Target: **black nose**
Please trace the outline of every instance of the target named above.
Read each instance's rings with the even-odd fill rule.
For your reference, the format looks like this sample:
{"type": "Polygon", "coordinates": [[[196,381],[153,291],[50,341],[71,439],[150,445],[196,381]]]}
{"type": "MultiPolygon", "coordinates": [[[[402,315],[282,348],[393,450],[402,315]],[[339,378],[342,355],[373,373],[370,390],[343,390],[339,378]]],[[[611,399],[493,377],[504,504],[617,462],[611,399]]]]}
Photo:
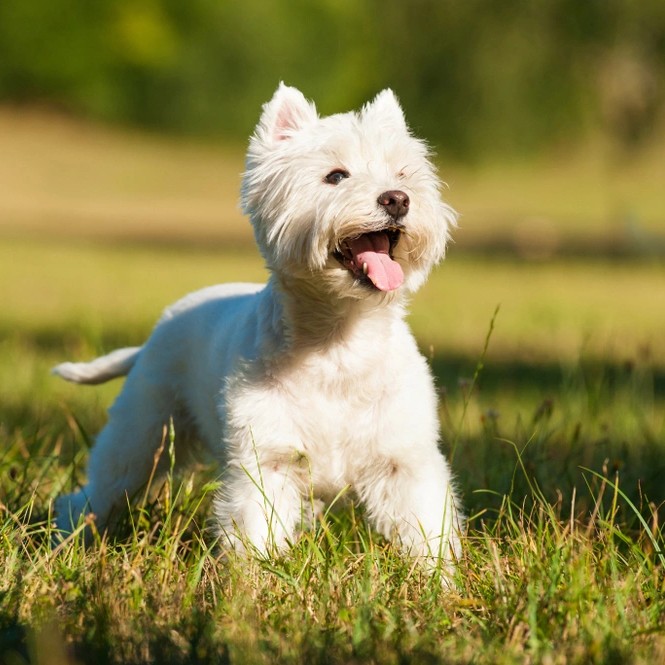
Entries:
{"type": "Polygon", "coordinates": [[[399,190],[390,190],[381,194],[377,200],[378,204],[384,208],[393,218],[397,219],[407,214],[410,202],[408,195],[404,192],[399,190]]]}

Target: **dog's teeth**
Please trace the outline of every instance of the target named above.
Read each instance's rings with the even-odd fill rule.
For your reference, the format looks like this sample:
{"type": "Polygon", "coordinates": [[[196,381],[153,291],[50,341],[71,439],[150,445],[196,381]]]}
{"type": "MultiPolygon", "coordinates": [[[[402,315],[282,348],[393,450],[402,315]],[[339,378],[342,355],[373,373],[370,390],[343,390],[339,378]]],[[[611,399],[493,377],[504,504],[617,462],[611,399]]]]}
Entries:
{"type": "Polygon", "coordinates": [[[368,273],[368,266],[366,262],[362,265],[363,274],[367,275],[368,273]]]}

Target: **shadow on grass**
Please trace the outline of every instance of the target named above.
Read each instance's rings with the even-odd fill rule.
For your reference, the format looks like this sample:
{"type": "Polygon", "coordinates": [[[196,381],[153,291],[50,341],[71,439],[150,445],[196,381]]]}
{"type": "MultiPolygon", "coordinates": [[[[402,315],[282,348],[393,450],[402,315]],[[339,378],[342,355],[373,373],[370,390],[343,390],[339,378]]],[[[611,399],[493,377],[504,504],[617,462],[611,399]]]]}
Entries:
{"type": "MultiPolygon", "coordinates": [[[[595,507],[601,494],[605,494],[602,503],[608,505],[614,500],[602,478],[615,482],[643,515],[650,517],[665,503],[665,422],[662,411],[665,394],[665,372],[661,369],[642,365],[583,360],[578,365],[532,364],[519,361],[486,361],[476,381],[472,382],[477,362],[465,357],[434,357],[431,362],[441,394],[442,435],[446,452],[451,459],[469,514],[497,510],[506,496],[518,504],[529,505],[537,495],[559,506],[561,516],[566,517],[573,511],[580,517],[595,507]]],[[[636,520],[632,509],[624,503],[621,517],[629,523],[636,520]]]]}
{"type": "MultiPolygon", "coordinates": [[[[547,395],[568,388],[572,384],[601,387],[605,390],[610,390],[623,387],[630,383],[651,384],[641,387],[652,391],[654,398],[665,398],[665,369],[611,361],[591,360],[575,365],[570,365],[559,363],[543,363],[535,364],[518,359],[502,360],[491,359],[486,361],[479,375],[478,386],[481,391],[490,394],[506,391],[547,395]]],[[[439,385],[446,390],[471,381],[477,366],[477,357],[445,355],[431,358],[431,367],[439,385]]]]}
{"type": "MultiPolygon", "coordinates": [[[[651,379],[654,397],[665,397],[665,367],[649,367],[648,360],[641,364],[596,360],[589,360],[573,366],[560,363],[533,363],[514,358],[506,360],[491,359],[485,362],[480,378],[480,387],[489,392],[506,390],[550,392],[558,390],[572,377],[589,382],[619,384],[641,375],[641,380],[651,379]]],[[[108,352],[119,347],[139,345],[145,342],[149,333],[147,329],[108,328],[103,331],[91,330],[84,324],[73,324],[66,327],[38,327],[17,332],[0,324],[0,342],[18,343],[33,349],[36,353],[53,355],[65,359],[72,359],[71,355],[81,349],[89,356],[108,352]]],[[[458,385],[460,381],[470,380],[476,368],[477,357],[447,354],[430,358],[432,370],[440,386],[458,385]]]]}

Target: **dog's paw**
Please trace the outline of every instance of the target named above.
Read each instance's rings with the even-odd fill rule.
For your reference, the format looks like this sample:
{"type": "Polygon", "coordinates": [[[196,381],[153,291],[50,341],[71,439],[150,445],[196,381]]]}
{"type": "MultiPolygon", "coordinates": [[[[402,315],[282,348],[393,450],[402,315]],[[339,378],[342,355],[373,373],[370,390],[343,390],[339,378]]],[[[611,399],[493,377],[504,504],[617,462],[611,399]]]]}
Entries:
{"type": "Polygon", "coordinates": [[[55,501],[54,506],[54,523],[55,527],[54,536],[54,546],[57,545],[69,536],[72,535],[83,522],[85,516],[89,511],[89,503],[87,498],[83,492],[78,492],[72,494],[59,496],[55,501]]]}

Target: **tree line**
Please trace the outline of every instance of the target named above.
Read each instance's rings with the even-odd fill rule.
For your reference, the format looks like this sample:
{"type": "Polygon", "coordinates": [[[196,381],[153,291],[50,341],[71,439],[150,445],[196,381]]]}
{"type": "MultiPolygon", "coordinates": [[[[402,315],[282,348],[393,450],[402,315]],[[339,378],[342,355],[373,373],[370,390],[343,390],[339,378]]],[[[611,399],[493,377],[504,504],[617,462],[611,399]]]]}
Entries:
{"type": "Polygon", "coordinates": [[[99,119],[186,134],[245,138],[258,117],[260,104],[268,98],[280,79],[299,87],[326,113],[354,108],[384,87],[393,87],[405,106],[412,126],[441,149],[461,158],[472,159],[494,153],[527,151],[601,129],[627,148],[645,142],[663,114],[665,67],[665,2],[659,0],[288,0],[6,0],[0,3],[0,102],[45,104],[99,119]]]}

